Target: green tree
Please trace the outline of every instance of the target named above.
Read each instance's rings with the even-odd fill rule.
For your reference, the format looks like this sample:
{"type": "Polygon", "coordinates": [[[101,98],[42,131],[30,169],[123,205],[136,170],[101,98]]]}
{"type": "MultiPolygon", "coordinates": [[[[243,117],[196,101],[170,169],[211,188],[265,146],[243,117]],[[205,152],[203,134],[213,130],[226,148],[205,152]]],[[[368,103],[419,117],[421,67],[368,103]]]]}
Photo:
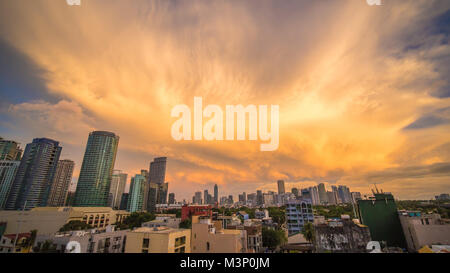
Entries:
{"type": "Polygon", "coordinates": [[[132,213],[126,218],[122,221],[122,223],[117,225],[118,228],[123,230],[124,229],[131,229],[142,226],[142,223],[154,220],[156,218],[155,215],[147,212],[136,212],[132,213]]]}
{"type": "Polygon", "coordinates": [[[310,221],[303,226],[302,233],[304,237],[308,242],[313,243],[315,240],[315,233],[313,224],[310,221]]]}
{"type": "Polygon", "coordinates": [[[279,230],[271,229],[263,227],[262,232],[262,234],[263,246],[267,247],[272,250],[276,249],[277,247],[282,245],[286,243],[287,241],[286,235],[284,231],[283,230],[279,230]]]}
{"type": "Polygon", "coordinates": [[[187,219],[185,220],[181,222],[180,221],[179,228],[186,229],[190,229],[192,225],[192,223],[190,219],[187,219]]]}
{"type": "Polygon", "coordinates": [[[78,220],[74,220],[67,223],[62,227],[61,227],[59,231],[61,232],[79,230],[83,230],[92,229],[93,227],[86,223],[78,220]]]}

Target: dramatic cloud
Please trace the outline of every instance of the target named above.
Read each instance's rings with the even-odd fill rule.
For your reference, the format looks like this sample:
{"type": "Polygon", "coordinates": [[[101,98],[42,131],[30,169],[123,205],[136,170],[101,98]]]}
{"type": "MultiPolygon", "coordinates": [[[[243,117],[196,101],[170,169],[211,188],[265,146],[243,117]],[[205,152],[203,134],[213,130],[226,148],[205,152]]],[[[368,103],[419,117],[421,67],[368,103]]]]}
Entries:
{"type": "MultiPolygon", "coordinates": [[[[346,184],[354,190],[367,192],[375,173],[390,173],[393,168],[403,175],[377,176],[385,191],[393,191],[398,198],[428,198],[449,188],[449,172],[427,172],[426,192],[420,170],[450,162],[448,139],[450,131],[449,69],[448,18],[450,3],[444,0],[385,1],[383,6],[368,6],[365,0],[343,1],[201,1],[85,0],[81,6],[68,6],[64,0],[6,1],[0,2],[0,34],[5,44],[39,70],[35,74],[44,84],[47,94],[37,95],[26,101],[0,104],[3,120],[1,133],[15,139],[18,132],[23,143],[36,136],[48,136],[67,143],[69,154],[80,166],[87,135],[91,129],[112,130],[121,137],[116,168],[132,175],[147,167],[153,156],[169,156],[168,182],[178,198],[190,199],[193,192],[218,183],[223,193],[253,192],[257,189],[274,189],[276,179],[285,179],[289,186],[303,187],[322,181],[331,184],[346,184]],[[274,152],[259,152],[259,142],[242,141],[230,142],[176,142],[171,138],[170,128],[175,119],[170,117],[170,110],[177,104],[193,105],[193,96],[202,96],[205,104],[244,104],[280,104],[280,148],[274,152]]],[[[9,97],[14,90],[1,88],[2,97],[9,97]]]]}

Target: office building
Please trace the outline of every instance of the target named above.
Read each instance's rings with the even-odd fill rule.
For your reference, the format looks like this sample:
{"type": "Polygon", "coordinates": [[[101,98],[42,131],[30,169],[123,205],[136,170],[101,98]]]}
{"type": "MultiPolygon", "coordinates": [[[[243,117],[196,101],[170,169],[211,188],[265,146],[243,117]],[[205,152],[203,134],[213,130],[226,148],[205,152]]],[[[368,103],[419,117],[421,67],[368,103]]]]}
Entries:
{"type": "Polygon", "coordinates": [[[125,190],[127,179],[127,174],[119,170],[114,170],[112,176],[109,194],[110,194],[110,198],[108,206],[109,206],[117,210],[120,206],[122,196],[125,190]]]}
{"type": "Polygon", "coordinates": [[[202,203],[202,193],[200,192],[196,192],[193,198],[193,204],[201,205],[202,203]]]}
{"type": "Polygon", "coordinates": [[[288,235],[290,236],[302,232],[303,227],[306,223],[314,221],[314,217],[312,207],[311,200],[290,200],[286,206],[286,221],[288,229],[288,235]]]}
{"type": "Polygon", "coordinates": [[[165,175],[166,171],[167,157],[158,157],[160,158],[155,158],[153,162],[150,163],[150,165],[149,178],[151,183],[162,184],[165,182],[165,175]]]}
{"type": "Polygon", "coordinates": [[[25,151],[20,164],[7,201],[6,208],[9,210],[24,209],[28,210],[35,207],[46,206],[55,173],[62,148],[59,146],[59,142],[45,138],[36,138],[30,143],[26,145],[25,151]]]}
{"type": "Polygon", "coordinates": [[[143,205],[144,203],[144,193],[146,182],[145,178],[143,175],[139,174],[131,178],[131,182],[129,192],[128,200],[127,211],[132,212],[144,211],[143,205]]]}
{"type": "Polygon", "coordinates": [[[126,210],[128,205],[129,193],[123,193],[122,195],[120,207],[119,209],[122,210],[126,210]]]}
{"type": "Polygon", "coordinates": [[[262,206],[264,203],[264,198],[261,190],[257,190],[256,197],[256,205],[258,206],[262,206]]]}
{"type": "Polygon", "coordinates": [[[191,229],[175,229],[167,227],[151,228],[145,227],[141,227],[127,233],[127,239],[125,249],[125,253],[190,253],[191,239],[191,229]]]}
{"type": "Polygon", "coordinates": [[[20,164],[20,161],[19,161],[0,160],[0,210],[5,208],[7,200],[18,169],[20,164]]]}
{"type": "Polygon", "coordinates": [[[72,160],[58,160],[57,166],[55,174],[53,180],[48,201],[47,206],[60,207],[65,205],[67,199],[69,187],[71,182],[74,168],[75,164],[72,160]]]}
{"type": "Polygon", "coordinates": [[[15,161],[19,161],[21,160],[22,150],[19,146],[19,145],[20,144],[15,141],[9,140],[5,140],[0,138],[0,160],[15,161]]]}
{"type": "Polygon", "coordinates": [[[175,199],[175,193],[170,193],[169,196],[168,204],[171,205],[171,204],[175,204],[176,200],[175,199]]]}
{"type": "Polygon", "coordinates": [[[285,192],[285,184],[284,180],[279,180],[277,181],[278,189],[278,194],[284,194],[285,192]]]}
{"type": "Polygon", "coordinates": [[[112,176],[116,157],[119,139],[114,133],[102,131],[95,131],[90,133],[88,139],[75,195],[74,206],[85,207],[107,206],[112,176]]]}

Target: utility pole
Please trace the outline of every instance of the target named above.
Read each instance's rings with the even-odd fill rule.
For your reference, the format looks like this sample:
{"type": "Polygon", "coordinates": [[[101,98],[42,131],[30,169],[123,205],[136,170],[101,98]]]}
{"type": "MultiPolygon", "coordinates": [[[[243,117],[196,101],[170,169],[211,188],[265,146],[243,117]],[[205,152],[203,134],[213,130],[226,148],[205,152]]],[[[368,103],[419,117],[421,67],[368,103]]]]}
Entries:
{"type": "MultiPolygon", "coordinates": [[[[13,249],[15,253],[16,251],[16,246],[20,230],[22,221],[21,222],[20,217],[19,215],[18,223],[18,227],[16,232],[15,241],[14,239],[13,249]]],[[[22,212],[22,214],[25,210],[27,202],[27,200],[26,200],[23,207],[22,212]]]]}

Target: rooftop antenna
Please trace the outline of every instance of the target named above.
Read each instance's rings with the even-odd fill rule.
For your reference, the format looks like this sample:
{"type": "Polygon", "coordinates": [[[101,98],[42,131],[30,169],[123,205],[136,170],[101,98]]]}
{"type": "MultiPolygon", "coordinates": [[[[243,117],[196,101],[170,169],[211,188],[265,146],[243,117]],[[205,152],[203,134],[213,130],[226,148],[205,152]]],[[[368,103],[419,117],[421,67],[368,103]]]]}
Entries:
{"type": "Polygon", "coordinates": [[[374,184],[377,194],[379,194],[379,191],[376,185],[376,183],[374,183],[374,184]]]}

